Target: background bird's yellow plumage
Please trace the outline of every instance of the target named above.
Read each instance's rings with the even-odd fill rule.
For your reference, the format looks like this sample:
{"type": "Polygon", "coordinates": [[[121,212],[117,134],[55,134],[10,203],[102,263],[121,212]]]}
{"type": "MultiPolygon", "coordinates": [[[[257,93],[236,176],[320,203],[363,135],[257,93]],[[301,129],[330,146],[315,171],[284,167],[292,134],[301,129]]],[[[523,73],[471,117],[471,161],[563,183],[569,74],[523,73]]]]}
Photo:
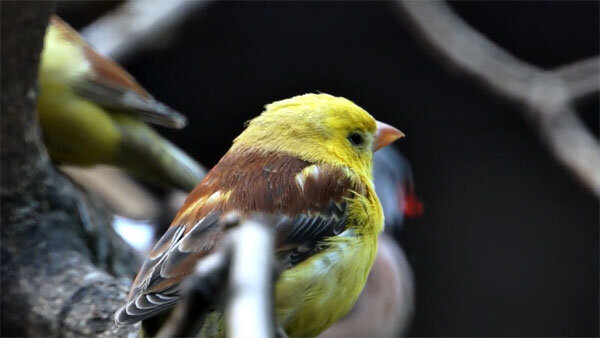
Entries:
{"type": "Polygon", "coordinates": [[[124,168],[135,175],[159,186],[179,188],[190,191],[204,174],[202,168],[192,159],[153,130],[144,120],[172,127],[182,127],[186,121],[183,116],[153,99],[127,72],[113,62],[99,55],[70,27],[57,17],[53,17],[46,33],[39,69],[40,92],[38,98],[38,113],[48,151],[54,161],[64,164],[87,166],[98,164],[110,164],[124,168]]]}

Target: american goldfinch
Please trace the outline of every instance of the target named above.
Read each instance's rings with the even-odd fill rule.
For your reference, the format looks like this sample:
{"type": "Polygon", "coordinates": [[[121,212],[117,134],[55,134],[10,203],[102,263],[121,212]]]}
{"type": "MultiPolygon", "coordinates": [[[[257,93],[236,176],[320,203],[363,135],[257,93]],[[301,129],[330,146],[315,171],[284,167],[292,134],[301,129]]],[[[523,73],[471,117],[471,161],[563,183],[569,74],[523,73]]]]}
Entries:
{"type": "Polygon", "coordinates": [[[108,164],[118,166],[147,181],[166,188],[175,187],[190,191],[201,179],[203,171],[197,163],[151,128],[145,121],[168,127],[181,128],[187,123],[184,116],[155,100],[122,68],[110,60],[99,55],[84,41],[80,35],[58,17],[53,16],[47,30],[39,68],[39,80],[40,90],[37,107],[45,143],[51,157],[55,162],[80,166],[89,166],[97,164],[108,164]]]}
{"type": "MultiPolygon", "coordinates": [[[[218,220],[230,211],[245,216],[259,211],[279,218],[274,226],[276,255],[286,269],[275,284],[275,309],[278,322],[289,336],[316,336],[348,312],[354,304],[363,288],[377,251],[377,238],[383,226],[383,214],[372,180],[372,153],[404,135],[399,130],[376,120],[364,110],[347,99],[324,94],[306,94],[267,105],[263,113],[249,122],[245,130],[235,139],[231,148],[188,197],[169,228],[150,253],[134,281],[127,304],[115,314],[116,324],[131,324],[148,318],[174,305],[178,300],[177,285],[184,277],[192,272],[196,261],[211,252],[227,230],[218,220]]],[[[222,320],[210,320],[203,326],[202,333],[208,336],[224,335],[222,320]]]]}

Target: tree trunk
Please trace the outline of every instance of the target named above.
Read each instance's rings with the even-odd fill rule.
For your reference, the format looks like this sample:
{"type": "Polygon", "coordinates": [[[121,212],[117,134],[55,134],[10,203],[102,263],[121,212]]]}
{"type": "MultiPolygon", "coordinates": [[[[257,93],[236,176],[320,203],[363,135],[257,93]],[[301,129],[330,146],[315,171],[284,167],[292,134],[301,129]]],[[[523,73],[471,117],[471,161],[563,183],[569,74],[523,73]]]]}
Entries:
{"type": "Polygon", "coordinates": [[[1,336],[123,336],[136,334],[137,327],[116,328],[112,315],[126,300],[129,280],[137,270],[140,260],[136,252],[115,234],[110,224],[111,215],[97,197],[88,195],[63,175],[52,165],[43,143],[35,110],[37,86],[37,70],[45,30],[55,4],[49,1],[33,2],[1,1],[1,37],[2,45],[1,70],[1,179],[1,223],[0,227],[1,253],[1,336]]]}

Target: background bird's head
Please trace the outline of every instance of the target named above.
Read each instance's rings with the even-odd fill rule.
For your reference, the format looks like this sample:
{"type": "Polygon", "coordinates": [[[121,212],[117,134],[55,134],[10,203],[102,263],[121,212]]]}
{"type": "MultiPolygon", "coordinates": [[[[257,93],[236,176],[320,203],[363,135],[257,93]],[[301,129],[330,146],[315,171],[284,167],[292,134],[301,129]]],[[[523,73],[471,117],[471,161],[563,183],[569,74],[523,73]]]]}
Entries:
{"type": "Polygon", "coordinates": [[[373,161],[373,177],[376,191],[382,206],[385,218],[385,227],[386,231],[393,233],[401,228],[404,222],[404,217],[418,217],[423,213],[424,207],[415,192],[415,184],[412,170],[409,161],[397,150],[392,147],[387,147],[374,154],[373,161]]]}
{"type": "Polygon", "coordinates": [[[305,94],[266,105],[264,113],[249,122],[245,131],[235,139],[232,151],[241,150],[253,150],[291,154],[309,162],[345,165],[361,173],[370,175],[371,171],[373,151],[385,146],[403,136],[399,130],[376,120],[363,109],[347,99],[326,94],[305,94]]]}
{"type": "Polygon", "coordinates": [[[43,85],[51,82],[53,86],[60,86],[67,87],[68,80],[78,77],[89,72],[91,67],[83,54],[82,47],[85,43],[76,31],[75,31],[57,16],[53,16],[47,29],[47,33],[44,40],[44,48],[41,56],[40,71],[40,81],[43,85]]]}

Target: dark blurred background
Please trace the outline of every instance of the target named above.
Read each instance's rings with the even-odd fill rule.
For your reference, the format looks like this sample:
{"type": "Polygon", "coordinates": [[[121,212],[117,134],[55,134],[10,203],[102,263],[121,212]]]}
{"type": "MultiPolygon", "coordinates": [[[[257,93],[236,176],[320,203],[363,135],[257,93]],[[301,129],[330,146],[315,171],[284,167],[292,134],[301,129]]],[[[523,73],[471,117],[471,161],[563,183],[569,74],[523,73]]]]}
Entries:
{"type": "MultiPolygon", "coordinates": [[[[243,128],[243,122],[259,114],[266,103],[303,93],[320,91],[349,98],[378,118],[399,128],[408,135],[396,145],[413,164],[417,191],[426,206],[423,217],[410,220],[398,236],[414,268],[417,289],[415,318],[409,336],[599,336],[599,202],[552,157],[519,108],[500,100],[472,80],[445,67],[420,41],[391,2],[216,2],[198,11],[173,32],[168,43],[157,41],[159,48],[135,55],[123,64],[155,97],[188,115],[191,124],[184,131],[160,130],[209,168],[217,162],[243,128]]],[[[599,54],[599,1],[547,2],[457,2],[450,5],[472,25],[518,57],[542,67],[554,67],[599,54]]],[[[117,2],[94,2],[85,6],[59,3],[58,13],[79,29],[117,2]]],[[[597,96],[579,104],[580,113],[597,137],[600,110],[597,96]]]]}

